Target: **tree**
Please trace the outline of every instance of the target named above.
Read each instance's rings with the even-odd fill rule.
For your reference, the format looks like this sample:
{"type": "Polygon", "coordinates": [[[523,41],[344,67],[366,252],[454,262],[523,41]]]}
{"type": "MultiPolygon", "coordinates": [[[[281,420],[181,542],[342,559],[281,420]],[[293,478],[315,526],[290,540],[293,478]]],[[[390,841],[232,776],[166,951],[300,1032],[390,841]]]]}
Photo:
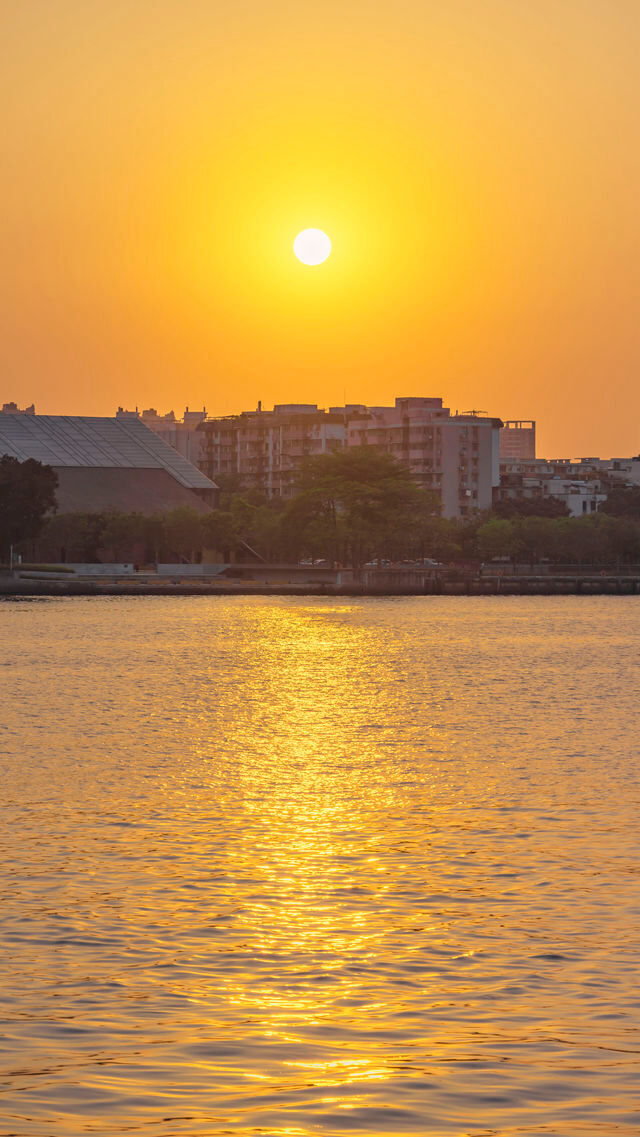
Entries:
{"type": "Polygon", "coordinates": [[[55,514],[46,518],[38,544],[45,550],[45,556],[55,561],[72,561],[86,563],[98,562],[98,551],[103,545],[103,534],[106,523],[105,514],[99,513],[74,512],[55,514]]]}
{"type": "Polygon", "coordinates": [[[614,485],[609,491],[606,501],[600,505],[599,512],[612,515],[640,519],[640,486],[624,486],[614,485]]]}
{"type": "Polygon", "coordinates": [[[462,554],[461,541],[465,533],[471,529],[469,525],[463,527],[458,525],[456,521],[436,516],[421,516],[416,523],[416,532],[419,540],[418,559],[430,557],[439,562],[447,562],[457,559],[462,554]]]}
{"type": "Polygon", "coordinates": [[[556,550],[558,542],[558,527],[555,519],[536,515],[518,518],[513,523],[520,550],[527,555],[531,567],[542,558],[550,558],[556,550]]]}
{"type": "Polygon", "coordinates": [[[497,502],[493,511],[496,516],[509,519],[519,517],[559,518],[569,516],[569,510],[566,504],[560,499],[552,495],[534,498],[518,497],[497,502]]]}
{"type": "Polygon", "coordinates": [[[228,559],[230,553],[235,551],[238,545],[238,534],[232,512],[224,510],[215,510],[210,513],[202,515],[201,520],[202,540],[203,548],[220,552],[224,559],[228,559]]]}
{"type": "Polygon", "coordinates": [[[130,557],[132,547],[145,539],[144,526],[144,518],[141,514],[113,511],[105,514],[105,523],[101,539],[102,548],[112,551],[116,561],[121,561],[130,557]]]}
{"type": "Polygon", "coordinates": [[[164,514],[164,529],[167,545],[174,554],[190,563],[194,563],[201,554],[203,539],[203,533],[201,525],[201,516],[196,510],[186,506],[181,506],[164,514]]]}
{"type": "Polygon", "coordinates": [[[514,522],[506,519],[492,518],[480,527],[477,532],[477,542],[480,555],[483,559],[488,560],[499,558],[515,558],[520,550],[521,544],[514,522]]]}
{"type": "Polygon", "coordinates": [[[570,563],[581,565],[585,562],[592,564],[597,561],[602,562],[608,562],[611,554],[608,544],[606,527],[598,524],[597,515],[585,517],[562,519],[556,522],[560,532],[559,548],[562,552],[562,556],[570,563]]]}
{"type": "Polygon", "coordinates": [[[150,560],[156,563],[160,562],[163,548],[165,544],[165,516],[161,513],[156,513],[144,516],[141,520],[141,531],[145,544],[145,560],[150,560]]]}
{"type": "Polygon", "coordinates": [[[623,561],[637,563],[640,559],[640,523],[632,518],[625,516],[620,517],[601,514],[599,518],[607,533],[609,547],[616,561],[619,570],[623,561]]]}
{"type": "Polygon", "coordinates": [[[245,492],[245,486],[241,475],[234,473],[215,473],[215,481],[219,488],[219,498],[220,508],[226,511],[230,509],[234,497],[241,495],[245,492]]]}
{"type": "Polygon", "coordinates": [[[57,475],[51,467],[31,458],[21,462],[13,457],[6,455],[0,458],[0,552],[5,557],[9,554],[11,546],[34,539],[41,531],[46,515],[56,508],[57,475]]]}
{"type": "Polygon", "coordinates": [[[310,458],[303,467],[299,483],[300,494],[287,507],[284,526],[290,540],[297,533],[297,551],[310,551],[309,545],[323,544],[326,557],[358,568],[370,557],[390,556],[396,558],[418,548],[420,540],[419,527],[422,521],[438,512],[435,496],[417,486],[410,472],[393,457],[373,447],[363,446],[339,450],[310,458]]]}

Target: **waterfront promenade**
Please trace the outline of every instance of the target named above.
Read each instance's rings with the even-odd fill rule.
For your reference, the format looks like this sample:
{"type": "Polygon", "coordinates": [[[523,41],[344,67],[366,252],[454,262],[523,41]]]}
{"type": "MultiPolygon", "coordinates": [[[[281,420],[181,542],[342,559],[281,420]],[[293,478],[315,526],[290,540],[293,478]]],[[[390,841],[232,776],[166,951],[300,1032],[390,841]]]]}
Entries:
{"type": "Polygon", "coordinates": [[[128,565],[28,566],[0,575],[0,595],[191,595],[383,595],[640,595],[640,565],[621,570],[614,568],[543,566],[539,569],[482,567],[401,567],[351,569],[290,565],[159,565],[139,571],[128,565]]]}

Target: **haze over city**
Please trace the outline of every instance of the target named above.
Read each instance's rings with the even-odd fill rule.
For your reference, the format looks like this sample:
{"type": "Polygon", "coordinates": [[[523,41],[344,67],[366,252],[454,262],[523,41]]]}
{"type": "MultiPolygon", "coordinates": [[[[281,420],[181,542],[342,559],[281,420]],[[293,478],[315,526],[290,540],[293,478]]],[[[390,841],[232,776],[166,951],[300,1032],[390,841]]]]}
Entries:
{"type": "Polygon", "coordinates": [[[522,3],[372,4],[198,3],[59,0],[7,6],[3,15],[2,119],[6,169],[0,218],[3,246],[1,357],[7,396],[49,414],[112,414],[116,404],[181,408],[187,402],[219,414],[283,401],[390,403],[396,394],[443,395],[454,409],[477,407],[504,418],[536,418],[541,454],[624,455],[638,452],[640,338],[638,331],[638,6],[631,0],[522,3]],[[313,267],[295,259],[293,240],[304,228],[321,228],[331,240],[331,256],[313,267]]]}

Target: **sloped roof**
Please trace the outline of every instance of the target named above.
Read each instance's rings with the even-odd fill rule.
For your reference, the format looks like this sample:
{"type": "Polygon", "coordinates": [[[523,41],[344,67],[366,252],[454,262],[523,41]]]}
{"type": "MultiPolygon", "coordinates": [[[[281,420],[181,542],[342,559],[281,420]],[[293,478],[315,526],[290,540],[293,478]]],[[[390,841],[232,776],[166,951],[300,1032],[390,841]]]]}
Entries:
{"type": "Polygon", "coordinates": [[[32,458],[57,468],[128,469],[163,469],[182,486],[189,489],[208,490],[217,489],[216,485],[197,468],[137,418],[124,418],[53,416],[18,414],[0,414],[0,455],[5,454],[24,460],[32,458]]]}

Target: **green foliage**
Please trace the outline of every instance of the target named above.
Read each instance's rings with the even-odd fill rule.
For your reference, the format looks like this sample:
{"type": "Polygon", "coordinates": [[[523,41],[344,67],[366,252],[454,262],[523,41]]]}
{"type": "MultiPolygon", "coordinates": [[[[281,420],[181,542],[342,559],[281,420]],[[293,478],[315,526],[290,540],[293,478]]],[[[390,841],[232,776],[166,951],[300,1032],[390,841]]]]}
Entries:
{"type": "Polygon", "coordinates": [[[495,504],[494,513],[499,517],[505,518],[528,517],[555,518],[570,516],[567,505],[557,497],[550,495],[546,497],[532,498],[523,497],[503,500],[495,504]]]}
{"type": "Polygon", "coordinates": [[[640,486],[625,486],[613,485],[608,492],[607,499],[600,507],[600,512],[619,517],[625,517],[640,520],[640,486]]]}
{"type": "Polygon", "coordinates": [[[301,473],[298,494],[288,505],[283,522],[289,548],[300,556],[322,553],[328,560],[359,567],[366,561],[375,557],[398,559],[417,553],[424,541],[423,525],[436,514],[435,498],[415,484],[409,471],[392,457],[373,447],[358,447],[328,453],[308,459],[301,473]]]}
{"type": "Polygon", "coordinates": [[[241,476],[236,473],[216,473],[215,480],[219,488],[219,502],[220,508],[224,511],[228,511],[234,498],[242,494],[245,488],[241,476]]]}
{"type": "Polygon", "coordinates": [[[111,551],[114,561],[118,562],[129,559],[131,547],[140,542],[140,536],[143,531],[143,516],[136,513],[129,514],[118,511],[111,511],[104,515],[104,523],[100,537],[103,548],[111,551]]]}
{"type": "Polygon", "coordinates": [[[516,527],[512,521],[499,518],[491,518],[477,530],[477,545],[479,554],[483,560],[491,560],[495,558],[515,558],[521,547],[516,527]]]}
{"type": "Polygon", "coordinates": [[[57,561],[67,559],[87,563],[95,562],[98,558],[98,550],[101,545],[104,526],[104,514],[67,513],[53,515],[46,519],[40,537],[39,544],[46,555],[57,561]]]}
{"type": "Polygon", "coordinates": [[[430,557],[442,563],[490,561],[497,557],[528,564],[626,565],[640,562],[640,517],[601,512],[578,518],[529,516],[500,517],[489,513],[460,522],[440,517],[434,496],[416,486],[410,475],[395,459],[371,447],[316,456],[303,467],[297,493],[289,500],[269,499],[257,491],[228,494],[227,508],[201,513],[186,507],[151,516],[115,512],[50,515],[44,522],[36,551],[22,550],[46,562],[144,559],[155,561],[179,560],[199,563],[205,551],[216,558],[294,563],[306,558],[359,567],[368,560],[411,561],[430,557]]]}
{"type": "Polygon", "coordinates": [[[534,515],[517,519],[514,524],[516,536],[522,555],[532,566],[543,559],[549,559],[553,557],[559,547],[558,536],[563,532],[563,523],[553,519],[540,516],[534,515]]]}
{"type": "Polygon", "coordinates": [[[168,512],[164,516],[164,535],[165,543],[175,556],[190,563],[196,562],[201,552],[203,541],[203,531],[201,523],[201,514],[194,509],[182,506],[168,512]]]}
{"type": "Polygon", "coordinates": [[[477,535],[478,554],[483,560],[505,557],[524,561],[532,566],[541,561],[581,565],[594,565],[615,564],[619,567],[640,561],[640,522],[628,517],[614,517],[598,513],[578,518],[543,518],[534,516],[514,519],[492,518],[479,528],[477,535]]]}
{"type": "Polygon", "coordinates": [[[6,455],[0,458],[0,552],[7,554],[11,546],[33,539],[40,533],[47,513],[56,508],[57,476],[52,468],[33,459],[22,461],[6,455]]]}
{"type": "Polygon", "coordinates": [[[209,514],[203,515],[201,519],[203,546],[208,549],[215,550],[226,556],[237,549],[239,540],[234,518],[232,511],[216,510],[209,514]]]}

